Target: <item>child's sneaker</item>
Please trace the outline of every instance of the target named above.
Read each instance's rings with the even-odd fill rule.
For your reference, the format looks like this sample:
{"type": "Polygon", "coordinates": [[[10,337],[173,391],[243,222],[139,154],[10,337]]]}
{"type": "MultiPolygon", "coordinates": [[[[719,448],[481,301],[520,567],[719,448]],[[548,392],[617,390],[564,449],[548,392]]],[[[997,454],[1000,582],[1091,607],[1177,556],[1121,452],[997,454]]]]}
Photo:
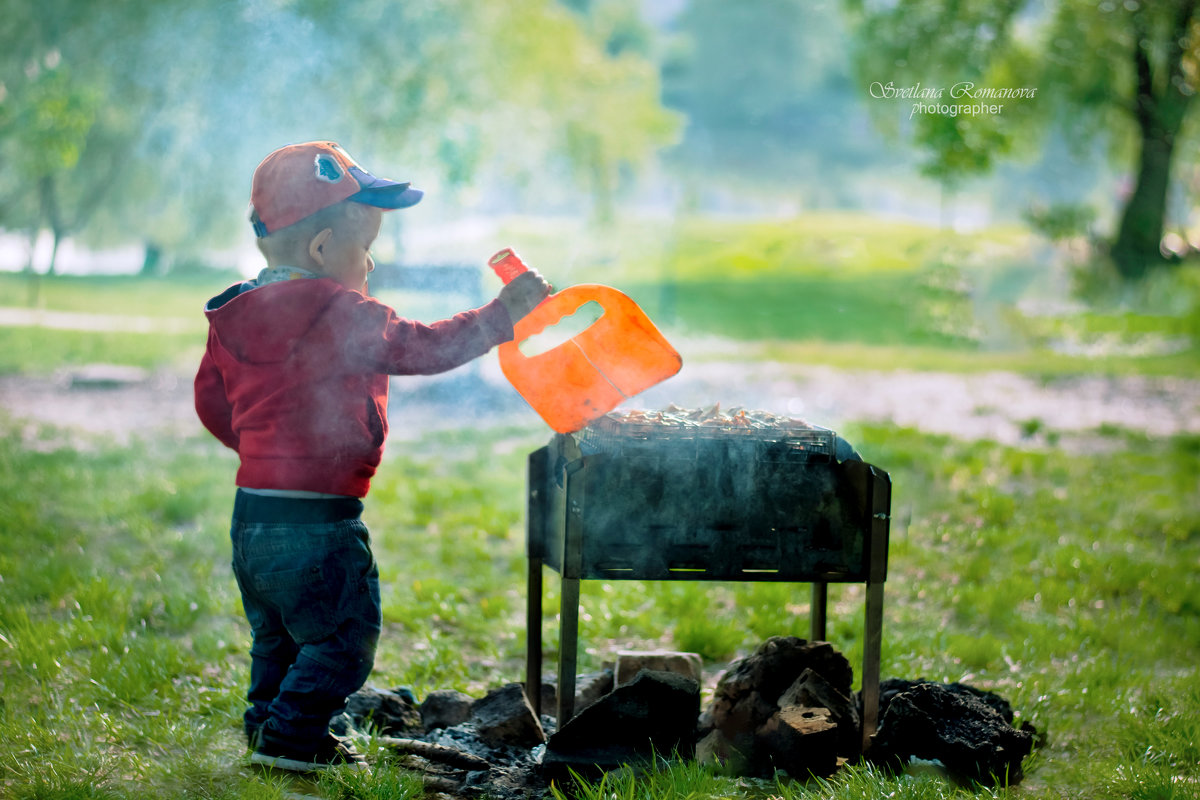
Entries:
{"type": "Polygon", "coordinates": [[[266,742],[262,742],[250,758],[251,763],[279,769],[297,772],[316,772],[335,767],[344,766],[357,770],[369,770],[369,766],[362,754],[357,751],[351,743],[342,740],[330,734],[315,752],[299,752],[266,742]]]}

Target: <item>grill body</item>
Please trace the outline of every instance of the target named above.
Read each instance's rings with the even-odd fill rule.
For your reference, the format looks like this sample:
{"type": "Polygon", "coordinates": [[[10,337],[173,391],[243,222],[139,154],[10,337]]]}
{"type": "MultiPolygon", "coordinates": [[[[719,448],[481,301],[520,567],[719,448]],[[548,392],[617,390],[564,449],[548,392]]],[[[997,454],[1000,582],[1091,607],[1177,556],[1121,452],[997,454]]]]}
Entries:
{"type": "Polygon", "coordinates": [[[827,583],[862,582],[868,586],[863,674],[864,745],[876,726],[882,617],[882,586],[886,576],[891,484],[888,473],[863,461],[831,431],[816,429],[758,431],[623,425],[607,417],[576,434],[558,436],[528,456],[527,552],[529,568],[527,677],[529,698],[536,706],[540,697],[542,568],[547,565],[562,576],[560,626],[558,719],[560,725],[572,717],[576,671],[579,580],[635,580],[780,581],[812,584],[812,638],[824,640],[827,583]]]}

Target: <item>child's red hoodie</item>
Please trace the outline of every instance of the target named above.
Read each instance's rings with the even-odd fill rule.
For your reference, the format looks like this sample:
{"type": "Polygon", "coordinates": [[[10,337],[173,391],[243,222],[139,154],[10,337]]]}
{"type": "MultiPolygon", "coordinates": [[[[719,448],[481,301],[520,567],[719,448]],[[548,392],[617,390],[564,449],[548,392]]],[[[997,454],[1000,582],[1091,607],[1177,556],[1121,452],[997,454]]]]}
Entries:
{"type": "Polygon", "coordinates": [[[380,460],[387,431],[388,375],[439,373],[464,364],[514,336],[507,310],[498,300],[429,325],[403,319],[385,304],[346,289],[328,278],[277,281],[254,288],[254,282],[235,284],[205,304],[210,325],[207,348],[195,380],[195,406],[205,428],[241,456],[236,485],[246,488],[310,491],[364,497],[380,460]]]}

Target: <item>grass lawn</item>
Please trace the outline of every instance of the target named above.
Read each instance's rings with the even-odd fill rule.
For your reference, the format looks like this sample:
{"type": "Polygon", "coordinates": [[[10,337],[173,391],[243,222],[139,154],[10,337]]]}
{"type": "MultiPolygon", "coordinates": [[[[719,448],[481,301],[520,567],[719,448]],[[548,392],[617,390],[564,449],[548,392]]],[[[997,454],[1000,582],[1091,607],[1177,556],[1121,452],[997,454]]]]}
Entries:
{"type": "MultiPolygon", "coordinates": [[[[964,681],[1000,692],[1047,736],[1018,788],[985,796],[1194,798],[1200,795],[1200,595],[1194,579],[1200,560],[1200,445],[1198,437],[1151,439],[1109,430],[1113,452],[1080,456],[967,443],[886,427],[845,430],[869,459],[890,469],[896,488],[883,652],[883,676],[964,681]]],[[[0,446],[0,683],[0,795],[17,798],[281,797],[282,788],[246,768],[239,723],[249,641],[228,562],[227,526],[233,458],[212,442],[188,439],[36,452],[6,433],[0,446]]],[[[522,465],[524,454],[546,439],[538,428],[444,433],[390,451],[366,513],[381,564],[386,626],[373,684],[412,687],[420,698],[434,688],[481,691],[523,676],[522,465]]],[[[711,666],[725,663],[773,634],[805,635],[808,623],[806,587],[774,584],[584,583],[582,606],[583,669],[595,667],[617,647],[656,644],[701,652],[711,666]]],[[[677,766],[646,781],[614,774],[607,790],[629,796],[946,797],[961,791],[931,777],[889,778],[860,767],[846,770],[830,784],[743,785],[692,766],[677,766]]],[[[861,596],[854,585],[831,588],[830,640],[860,664],[861,596]]],[[[327,788],[334,796],[384,798],[415,790],[409,778],[385,757],[369,782],[327,788]]],[[[554,609],[556,588],[550,580],[546,608],[554,609]]]]}
{"type": "MultiPolygon", "coordinates": [[[[883,676],[965,682],[999,692],[1046,736],[1019,786],[1008,790],[959,789],[934,776],[886,777],[862,766],[845,769],[831,782],[745,783],[687,764],[639,778],[621,771],[584,790],[591,800],[676,797],[867,798],[1200,798],[1200,436],[1149,437],[1109,427],[1096,433],[1094,450],[1077,453],[950,439],[892,427],[862,425],[840,431],[894,478],[894,509],[883,639],[883,676]]],[[[229,565],[228,526],[235,457],[211,440],[195,438],[81,442],[47,428],[39,439],[0,412],[0,796],[7,798],[283,798],[287,785],[249,770],[239,730],[250,640],[229,565]]],[[[1027,236],[1013,230],[958,237],[905,224],[826,216],[771,223],[682,223],[666,229],[635,228],[597,244],[594,259],[571,258],[564,241],[533,226],[512,225],[510,243],[556,282],[596,280],[624,287],[669,333],[733,338],[742,357],[884,369],[1010,370],[1039,375],[1111,373],[1200,377],[1200,279],[1195,267],[1182,268],[1134,292],[1101,294],[1089,305],[1039,310],[1017,302],[1051,297],[1027,236]]],[[[523,677],[524,607],[523,503],[525,454],[547,440],[545,427],[429,432],[416,441],[391,444],[365,513],[380,561],[386,629],[372,683],[385,687],[408,685],[421,697],[436,688],[482,691],[523,677]]],[[[581,603],[582,670],[595,668],[618,647],[664,646],[699,652],[709,665],[721,666],[774,634],[808,635],[808,588],[774,584],[586,582],[581,603]]],[[[42,279],[37,302],[47,310],[198,321],[174,333],[93,332],[0,324],[0,373],[41,373],[93,361],[192,370],[205,340],[199,305],[227,281],[63,278],[42,279]]],[[[380,799],[420,795],[420,785],[388,758],[380,755],[371,778],[324,779],[326,796],[380,799]]],[[[862,588],[834,585],[828,636],[856,664],[861,664],[862,588]]],[[[0,306],[26,308],[28,276],[0,274],[0,306]]],[[[544,608],[554,610],[557,589],[549,579],[544,608]]],[[[546,647],[557,648],[555,625],[546,620],[546,647]]]]}

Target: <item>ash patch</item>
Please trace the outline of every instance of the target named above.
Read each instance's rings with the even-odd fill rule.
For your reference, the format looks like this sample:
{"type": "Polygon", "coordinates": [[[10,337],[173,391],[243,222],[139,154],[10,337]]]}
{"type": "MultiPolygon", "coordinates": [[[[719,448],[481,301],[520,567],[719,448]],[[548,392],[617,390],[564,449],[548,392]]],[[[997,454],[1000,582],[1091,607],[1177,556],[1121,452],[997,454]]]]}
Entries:
{"type": "Polygon", "coordinates": [[[433,744],[456,749],[486,759],[490,765],[487,770],[465,771],[461,776],[460,793],[472,797],[487,797],[499,800],[517,800],[544,796],[550,782],[543,777],[540,764],[545,745],[539,745],[532,748],[488,742],[482,738],[474,724],[467,722],[449,728],[433,730],[423,738],[433,744]]]}
{"type": "Polygon", "coordinates": [[[336,718],[331,728],[340,735],[359,736],[376,733],[379,743],[396,755],[401,766],[421,774],[428,790],[466,797],[486,797],[498,800],[521,800],[543,796],[549,787],[540,766],[544,745],[536,744],[555,728],[553,718],[532,719],[532,710],[517,683],[491,690],[484,698],[474,699],[461,693],[444,690],[434,691],[420,704],[407,688],[384,690],[367,687],[349,697],[345,713],[336,718]],[[442,725],[453,719],[457,724],[442,725]]]}
{"type": "MultiPolygon", "coordinates": [[[[402,766],[421,774],[428,790],[456,797],[498,800],[540,800],[547,795],[551,780],[562,779],[572,770],[585,775],[645,762],[648,753],[712,763],[735,775],[764,778],[826,776],[862,758],[891,771],[903,771],[914,759],[941,765],[954,782],[986,786],[1013,785],[1022,779],[1022,761],[1041,740],[1029,722],[1013,728],[1015,715],[1007,699],[967,685],[892,678],[880,683],[880,725],[865,756],[857,752],[861,741],[861,693],[851,692],[852,671],[844,656],[826,642],[811,642],[793,637],[771,637],[751,655],[728,666],[710,706],[700,715],[698,684],[685,676],[642,669],[632,682],[615,687],[610,670],[596,682],[598,697],[586,705],[576,700],[582,710],[559,731],[552,716],[535,717],[521,684],[506,684],[479,698],[445,690],[434,691],[420,704],[408,689],[364,689],[354,695],[333,727],[343,735],[375,733],[380,744],[393,752],[402,766]]],[[[544,705],[554,707],[553,687],[543,684],[544,705]]]]}

